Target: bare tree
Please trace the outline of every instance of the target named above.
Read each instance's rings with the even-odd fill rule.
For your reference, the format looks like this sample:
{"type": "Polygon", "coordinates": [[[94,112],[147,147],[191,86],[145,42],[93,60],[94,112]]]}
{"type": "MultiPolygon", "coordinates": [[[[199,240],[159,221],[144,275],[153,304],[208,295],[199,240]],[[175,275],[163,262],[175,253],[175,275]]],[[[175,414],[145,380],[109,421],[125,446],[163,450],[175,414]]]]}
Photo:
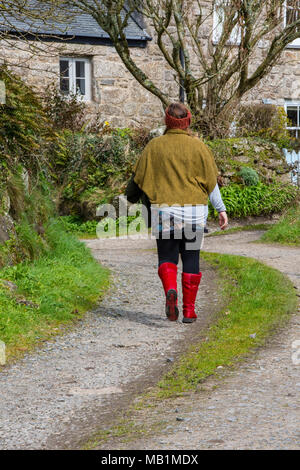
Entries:
{"type": "Polygon", "coordinates": [[[299,0],[118,0],[64,0],[60,5],[76,7],[83,12],[90,14],[110,37],[123,63],[141,85],[160,99],[165,107],[172,98],[138,66],[131,53],[125,32],[130,16],[138,11],[146,18],[148,26],[153,33],[155,42],[169,67],[173,70],[177,80],[184,88],[188,104],[198,120],[206,134],[215,135],[217,129],[222,128],[221,122],[228,120],[228,115],[245,94],[262,80],[279,60],[286,46],[300,36],[299,0]],[[262,42],[264,46],[264,54],[260,54],[262,42]],[[287,21],[284,21],[287,6],[288,10],[287,21]],[[211,27],[214,16],[214,29],[211,27]]]}
{"type": "MultiPolygon", "coordinates": [[[[280,60],[286,46],[300,36],[300,0],[94,0],[34,0],[36,7],[32,8],[32,0],[0,0],[0,40],[11,40],[11,35],[1,25],[1,17],[7,26],[11,17],[17,18],[24,17],[34,23],[37,19],[45,23],[54,17],[63,29],[65,15],[74,15],[74,11],[91,15],[111,39],[119,56],[129,71],[143,87],[155,95],[165,107],[174,97],[165,92],[163,87],[148,76],[147,71],[141,68],[135,60],[127,40],[126,31],[130,17],[138,12],[142,14],[168,67],[174,71],[175,80],[183,86],[188,104],[196,117],[204,133],[213,136],[223,132],[230,120],[228,118],[233,112],[243,96],[258,84],[280,60]]],[[[31,41],[30,47],[35,49],[34,53],[44,50],[44,44],[39,43],[40,35],[37,35],[37,41],[31,41]]],[[[27,34],[20,32],[19,36],[23,41],[27,41],[27,34]]]]}

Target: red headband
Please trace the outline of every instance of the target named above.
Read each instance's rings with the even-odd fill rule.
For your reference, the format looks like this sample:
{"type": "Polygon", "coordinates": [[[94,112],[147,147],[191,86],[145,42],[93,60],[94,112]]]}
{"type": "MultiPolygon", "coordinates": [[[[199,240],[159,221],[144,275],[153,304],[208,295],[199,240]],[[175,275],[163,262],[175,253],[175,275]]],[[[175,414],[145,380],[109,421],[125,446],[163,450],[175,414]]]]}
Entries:
{"type": "Polygon", "coordinates": [[[188,113],[186,117],[180,119],[170,115],[166,109],[165,118],[165,122],[168,129],[176,128],[181,129],[185,129],[189,127],[191,123],[191,120],[192,116],[190,111],[188,109],[188,113]]]}

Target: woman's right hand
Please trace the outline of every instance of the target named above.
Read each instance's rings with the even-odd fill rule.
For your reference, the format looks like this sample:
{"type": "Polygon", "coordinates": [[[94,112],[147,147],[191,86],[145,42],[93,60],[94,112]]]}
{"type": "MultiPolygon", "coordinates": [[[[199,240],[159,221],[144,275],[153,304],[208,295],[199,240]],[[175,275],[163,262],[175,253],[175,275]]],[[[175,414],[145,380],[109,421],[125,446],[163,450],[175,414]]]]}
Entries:
{"type": "Polygon", "coordinates": [[[219,213],[219,223],[221,230],[224,230],[228,225],[228,220],[227,213],[224,211],[219,213]]]}

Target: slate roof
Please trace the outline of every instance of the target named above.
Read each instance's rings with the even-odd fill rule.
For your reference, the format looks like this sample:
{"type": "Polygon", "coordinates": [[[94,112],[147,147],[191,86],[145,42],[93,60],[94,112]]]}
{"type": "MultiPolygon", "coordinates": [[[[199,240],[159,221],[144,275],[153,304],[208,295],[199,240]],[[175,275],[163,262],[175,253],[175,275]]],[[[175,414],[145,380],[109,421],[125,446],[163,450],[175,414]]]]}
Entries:
{"type": "MultiPolygon", "coordinates": [[[[101,28],[93,17],[87,14],[80,12],[74,7],[69,7],[70,14],[70,18],[67,22],[67,24],[53,21],[49,19],[45,20],[25,19],[6,16],[0,14],[0,29],[11,32],[37,34],[44,36],[55,36],[59,38],[75,38],[79,41],[84,39],[91,38],[95,40],[109,40],[109,35],[101,28]]],[[[127,28],[125,30],[128,41],[147,41],[152,39],[143,27],[138,15],[132,15],[129,20],[127,28]]]]}

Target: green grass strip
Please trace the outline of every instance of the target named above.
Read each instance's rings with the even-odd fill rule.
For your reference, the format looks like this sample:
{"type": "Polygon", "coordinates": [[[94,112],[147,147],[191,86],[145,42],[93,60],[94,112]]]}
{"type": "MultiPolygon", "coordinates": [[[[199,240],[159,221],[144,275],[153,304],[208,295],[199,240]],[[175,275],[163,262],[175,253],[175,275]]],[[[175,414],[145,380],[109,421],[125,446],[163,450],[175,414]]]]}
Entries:
{"type": "Polygon", "coordinates": [[[0,270],[0,338],[6,345],[8,359],[14,358],[30,349],[38,343],[60,332],[62,325],[70,325],[80,318],[88,310],[94,306],[108,284],[109,272],[94,260],[89,250],[71,234],[67,234],[59,223],[53,221],[48,226],[46,232],[47,239],[52,249],[31,263],[23,263],[0,270]],[[11,281],[17,286],[17,290],[9,290],[6,281],[11,281]],[[19,303],[25,300],[27,304],[19,303]]]}
{"type": "Polygon", "coordinates": [[[209,329],[206,335],[209,339],[192,346],[174,366],[174,368],[159,382],[158,397],[162,398],[179,395],[186,391],[195,389],[199,383],[216,371],[218,366],[232,366],[256,348],[264,344],[266,339],[280,326],[287,322],[290,314],[296,311],[298,300],[295,289],[289,279],[278,271],[250,258],[230,255],[203,253],[202,256],[212,265],[218,267],[220,278],[219,282],[223,303],[226,307],[219,313],[215,323],[209,329]]]}
{"type": "Polygon", "coordinates": [[[276,243],[294,246],[300,246],[300,203],[288,209],[274,226],[273,226],[264,234],[262,236],[259,241],[269,243],[276,243]]]}
{"type": "Polygon", "coordinates": [[[272,227],[272,224],[265,224],[261,223],[263,224],[252,224],[236,227],[229,228],[225,230],[218,230],[218,231],[207,234],[206,237],[221,236],[227,235],[231,233],[246,231],[268,230],[272,227]]]}

